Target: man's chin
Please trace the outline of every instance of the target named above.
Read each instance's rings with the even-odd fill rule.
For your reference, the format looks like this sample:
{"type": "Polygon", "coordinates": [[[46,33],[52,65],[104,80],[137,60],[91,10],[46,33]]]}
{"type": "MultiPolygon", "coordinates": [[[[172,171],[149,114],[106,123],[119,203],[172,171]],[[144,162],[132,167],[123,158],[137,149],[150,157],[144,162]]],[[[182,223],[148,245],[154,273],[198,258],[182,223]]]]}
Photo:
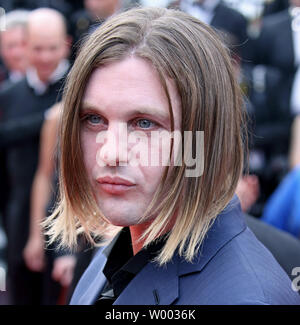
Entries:
{"type": "Polygon", "coordinates": [[[44,82],[48,81],[50,78],[50,77],[54,71],[53,69],[49,69],[45,70],[38,70],[38,75],[40,80],[44,82]]]}
{"type": "Polygon", "coordinates": [[[132,218],[132,216],[128,217],[124,216],[120,218],[119,214],[118,216],[113,216],[105,217],[106,222],[113,226],[118,227],[129,227],[138,224],[140,218],[132,218]]]}

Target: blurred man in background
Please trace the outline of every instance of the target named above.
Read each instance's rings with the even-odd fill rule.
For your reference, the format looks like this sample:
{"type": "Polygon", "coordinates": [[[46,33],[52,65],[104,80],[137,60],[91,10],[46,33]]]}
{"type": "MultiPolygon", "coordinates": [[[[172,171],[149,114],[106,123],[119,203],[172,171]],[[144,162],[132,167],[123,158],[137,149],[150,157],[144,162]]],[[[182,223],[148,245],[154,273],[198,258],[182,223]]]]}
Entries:
{"type": "Polygon", "coordinates": [[[246,46],[248,38],[247,31],[248,20],[241,13],[234,9],[228,6],[227,4],[220,0],[180,0],[179,3],[179,8],[197,18],[203,22],[211,26],[218,31],[223,34],[225,39],[227,34],[232,38],[234,37],[236,41],[235,47],[236,52],[238,52],[242,58],[247,56],[246,46]]]}
{"type": "Polygon", "coordinates": [[[267,199],[274,191],[289,170],[289,163],[288,158],[291,134],[291,126],[296,115],[300,113],[300,20],[300,0],[289,0],[289,8],[266,16],[262,18],[260,32],[257,38],[252,40],[252,57],[250,60],[254,66],[252,73],[253,80],[253,84],[249,95],[255,109],[255,145],[256,155],[260,166],[260,182],[261,186],[262,202],[265,203],[267,199]]]}
{"type": "Polygon", "coordinates": [[[73,39],[75,45],[85,36],[91,32],[97,27],[106,19],[115,13],[119,11],[124,8],[128,7],[131,3],[133,4],[138,1],[126,0],[83,0],[84,8],[75,12],[70,19],[70,24],[71,32],[73,39]]]}
{"type": "MultiPolygon", "coordinates": [[[[28,11],[22,10],[14,10],[5,15],[0,18],[0,24],[3,28],[0,35],[0,55],[2,63],[0,67],[0,88],[7,87],[11,84],[17,82],[24,77],[25,71],[27,66],[27,62],[25,54],[25,32],[28,16],[28,11]]],[[[6,171],[7,170],[6,165],[5,152],[4,148],[0,148],[0,178],[1,182],[0,189],[0,232],[2,235],[3,240],[0,240],[3,244],[0,248],[0,264],[3,263],[6,267],[6,244],[5,235],[7,231],[7,223],[4,217],[7,204],[9,189],[9,184],[6,171]]]]}
{"type": "MultiPolygon", "coordinates": [[[[27,61],[25,53],[25,32],[28,16],[28,12],[23,10],[15,10],[0,18],[0,22],[1,26],[5,26],[5,30],[2,31],[0,35],[0,54],[3,64],[4,64],[0,72],[2,82],[0,87],[8,87],[9,84],[17,82],[24,77],[25,72],[27,65],[27,61]]],[[[0,215],[4,215],[5,208],[7,200],[8,188],[5,160],[5,154],[3,149],[0,149],[0,177],[1,181],[0,194],[0,215]]],[[[3,222],[4,227],[7,225],[4,219],[3,222]]]]}
{"type": "Polygon", "coordinates": [[[27,22],[29,12],[24,10],[16,10],[8,13],[1,19],[5,19],[5,30],[1,32],[0,41],[0,54],[4,65],[5,71],[4,79],[7,79],[11,82],[17,82],[24,76],[27,65],[27,60],[25,54],[25,29],[27,22]]]}
{"type": "MultiPolygon", "coordinates": [[[[54,257],[51,251],[45,254],[45,262],[39,270],[33,268],[23,256],[23,250],[28,239],[32,234],[32,229],[29,229],[30,199],[31,188],[38,161],[40,131],[46,110],[60,99],[60,92],[64,78],[69,68],[67,59],[69,52],[69,45],[64,18],[60,13],[52,9],[41,8],[33,11],[29,16],[26,34],[26,55],[29,66],[26,71],[26,78],[6,89],[0,95],[0,109],[2,113],[2,124],[0,125],[1,145],[6,148],[7,173],[11,190],[8,201],[6,216],[8,232],[8,290],[11,292],[11,304],[56,304],[60,293],[60,284],[51,278],[54,257]]],[[[66,268],[71,269],[74,264],[68,258],[66,268]]]]}

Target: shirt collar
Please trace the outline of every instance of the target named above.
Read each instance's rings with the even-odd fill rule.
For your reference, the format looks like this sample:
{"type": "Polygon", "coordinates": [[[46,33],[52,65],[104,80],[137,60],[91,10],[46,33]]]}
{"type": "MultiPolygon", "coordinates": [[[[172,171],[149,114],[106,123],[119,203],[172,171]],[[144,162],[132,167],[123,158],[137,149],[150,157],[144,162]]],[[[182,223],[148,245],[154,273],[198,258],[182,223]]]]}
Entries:
{"type": "Polygon", "coordinates": [[[107,257],[107,261],[103,270],[103,273],[108,281],[101,294],[100,301],[109,299],[111,302],[115,300],[134,277],[150,262],[155,258],[163,246],[166,240],[166,236],[162,236],[157,240],[151,243],[146,247],[142,249],[134,256],[133,253],[130,232],[129,228],[127,227],[122,229],[119,233],[103,251],[103,252],[107,257]]]}
{"type": "Polygon", "coordinates": [[[69,68],[69,64],[68,60],[64,59],[59,62],[59,63],[57,67],[50,76],[48,82],[49,83],[45,83],[40,80],[37,73],[36,69],[33,67],[28,68],[26,72],[26,78],[29,85],[34,91],[37,95],[43,95],[46,91],[49,85],[56,83],[59,80],[63,77],[69,68]]]}
{"type": "Polygon", "coordinates": [[[103,250],[103,254],[107,255],[107,261],[103,271],[103,272],[109,281],[110,279],[116,271],[121,270],[128,272],[135,275],[140,271],[143,266],[154,259],[154,258],[159,252],[165,243],[166,239],[166,235],[161,237],[157,240],[151,243],[146,247],[141,250],[134,256],[132,246],[129,228],[125,227],[119,232],[107,247],[103,250]]]}
{"type": "Polygon", "coordinates": [[[24,78],[24,73],[23,73],[19,71],[10,71],[9,74],[9,80],[13,83],[15,83],[19,81],[24,78]]]}

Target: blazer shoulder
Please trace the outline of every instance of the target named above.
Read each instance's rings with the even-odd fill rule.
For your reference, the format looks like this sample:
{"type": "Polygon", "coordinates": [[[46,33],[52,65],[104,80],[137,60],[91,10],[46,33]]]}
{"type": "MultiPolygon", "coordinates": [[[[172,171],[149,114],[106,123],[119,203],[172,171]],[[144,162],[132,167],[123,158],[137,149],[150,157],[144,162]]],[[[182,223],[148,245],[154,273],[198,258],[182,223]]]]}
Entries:
{"type": "Polygon", "coordinates": [[[222,305],[283,305],[287,304],[296,305],[300,305],[300,299],[299,294],[293,291],[291,286],[291,282],[287,275],[279,265],[271,254],[256,238],[248,227],[245,230],[224,245],[206,265],[201,272],[191,273],[180,278],[180,286],[179,290],[180,294],[177,304],[222,305]]]}

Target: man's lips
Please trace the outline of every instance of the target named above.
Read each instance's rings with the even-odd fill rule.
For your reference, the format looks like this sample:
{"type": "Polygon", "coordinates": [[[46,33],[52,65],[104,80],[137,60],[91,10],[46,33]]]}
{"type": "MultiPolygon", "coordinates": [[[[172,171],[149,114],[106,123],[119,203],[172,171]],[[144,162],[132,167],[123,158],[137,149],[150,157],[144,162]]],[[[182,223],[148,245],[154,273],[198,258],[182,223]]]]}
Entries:
{"type": "Polygon", "coordinates": [[[115,176],[104,176],[106,177],[101,177],[96,180],[102,190],[110,194],[119,194],[119,195],[124,193],[136,186],[136,184],[131,181],[127,179],[115,176]]]}

